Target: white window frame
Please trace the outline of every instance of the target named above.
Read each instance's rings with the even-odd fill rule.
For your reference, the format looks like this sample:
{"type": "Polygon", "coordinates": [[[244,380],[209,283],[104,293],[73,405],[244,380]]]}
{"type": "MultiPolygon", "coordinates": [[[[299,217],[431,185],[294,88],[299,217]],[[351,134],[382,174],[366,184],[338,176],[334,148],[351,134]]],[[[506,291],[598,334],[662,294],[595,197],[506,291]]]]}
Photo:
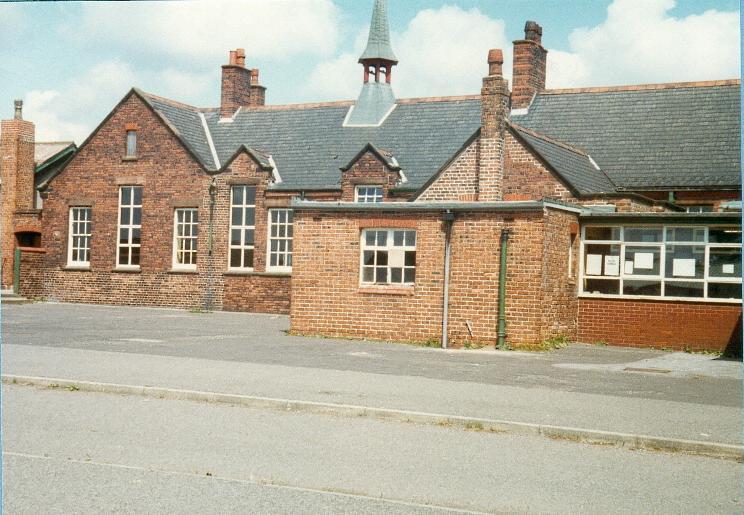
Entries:
{"type": "Polygon", "coordinates": [[[737,224],[712,224],[708,225],[696,224],[671,224],[667,225],[651,224],[589,224],[582,226],[579,257],[579,296],[590,297],[663,301],[675,301],[721,303],[741,303],[742,299],[717,298],[708,296],[708,284],[742,284],[742,277],[710,277],[710,248],[729,248],[742,249],[742,243],[720,243],[710,242],[709,234],[711,229],[733,227],[737,224]],[[704,247],[703,278],[666,278],[666,252],[668,247],[676,246],[704,247]],[[620,247],[620,271],[618,276],[595,276],[585,274],[585,246],[594,244],[603,245],[616,245],[620,247]],[[626,274],[624,269],[626,246],[639,247],[659,248],[659,274],[653,275],[626,274]],[[632,280],[660,281],[660,295],[628,295],[623,293],[625,279],[632,280]],[[703,283],[703,296],[697,297],[665,296],[666,284],[676,282],[688,282],[703,283]],[[625,230],[633,228],[658,229],[662,231],[661,242],[625,242],[625,230]],[[675,241],[667,240],[667,231],[671,228],[704,229],[704,241],[675,241]],[[586,279],[618,281],[619,294],[592,293],[584,290],[586,279]],[[619,240],[586,240],[586,230],[591,227],[611,227],[619,229],[619,240]]]}
{"type": "Polygon", "coordinates": [[[256,208],[255,201],[257,189],[255,185],[233,185],[230,189],[229,232],[228,233],[228,270],[237,271],[253,271],[256,257],[255,252],[255,240],[256,234],[255,230],[256,214],[256,208]],[[242,224],[234,226],[232,214],[234,208],[242,208],[242,213],[241,218],[242,224]],[[234,203],[234,190],[238,188],[243,188],[243,203],[239,205],[234,203]],[[240,249],[240,266],[232,266],[232,251],[236,249],[240,249]],[[254,223],[251,225],[245,225],[245,214],[248,209],[252,209],[254,214],[254,223]],[[253,262],[250,267],[244,265],[245,259],[245,250],[253,250],[253,262]],[[232,234],[233,230],[240,230],[240,243],[236,245],[232,244],[232,234]],[[253,230],[253,243],[249,245],[245,243],[245,234],[246,230],[253,230]],[[253,204],[246,204],[247,197],[246,193],[248,189],[253,189],[254,193],[254,197],[253,204]]]}
{"type": "Polygon", "coordinates": [[[126,138],[125,157],[137,157],[137,130],[130,129],[126,131],[126,138]],[[129,140],[131,135],[131,141],[129,140]]]}
{"type": "Polygon", "coordinates": [[[383,202],[384,198],[384,189],[382,185],[355,185],[355,202],[366,203],[378,203],[383,202]],[[379,190],[379,196],[376,192],[372,195],[369,194],[369,191],[365,191],[364,195],[360,194],[360,190],[364,188],[368,190],[370,189],[379,190]]]}
{"type": "Polygon", "coordinates": [[[416,256],[414,256],[414,266],[405,266],[405,253],[408,251],[416,252],[418,234],[415,228],[397,228],[393,229],[385,228],[366,228],[361,231],[360,242],[359,283],[361,287],[379,286],[384,287],[414,287],[416,280],[416,256]],[[376,277],[376,270],[378,266],[376,263],[377,256],[376,251],[387,251],[386,278],[386,282],[377,282],[376,277]],[[364,280],[364,274],[365,268],[371,267],[365,264],[365,251],[370,251],[375,252],[375,263],[372,267],[373,271],[373,281],[364,280]],[[366,240],[367,232],[387,232],[386,241],[384,246],[377,245],[377,238],[374,245],[367,245],[366,240]],[[401,282],[392,282],[392,268],[401,268],[401,282]],[[394,245],[395,232],[400,232],[404,233],[404,245],[394,245]],[[395,259],[401,259],[401,266],[394,266],[395,262],[391,264],[391,258],[393,253],[403,254],[395,259]],[[406,245],[405,233],[413,233],[414,245],[406,245]],[[405,271],[412,268],[414,276],[413,281],[405,281],[405,271]]]}
{"type": "Polygon", "coordinates": [[[116,235],[117,239],[116,268],[126,270],[139,270],[141,267],[142,251],[141,247],[142,207],[143,187],[138,185],[129,185],[127,186],[120,186],[119,191],[118,226],[116,235]],[[120,251],[122,247],[128,248],[128,262],[123,264],[119,262],[120,251]],[[123,206],[122,203],[123,193],[125,189],[130,189],[130,204],[123,206]],[[122,224],[122,208],[129,208],[129,224],[122,224]],[[134,248],[139,248],[139,264],[132,264],[132,254],[134,248]],[[121,244],[121,229],[128,229],[128,239],[126,243],[121,244]],[[140,230],[140,243],[134,244],[133,239],[134,230],[140,230]],[[140,210],[140,224],[134,224],[134,213],[137,208],[140,210]],[[140,203],[136,205],[134,191],[139,189],[141,194],[140,203]]]}
{"type": "Polygon", "coordinates": [[[175,270],[196,270],[198,257],[198,208],[195,207],[191,208],[174,208],[173,239],[172,268],[175,270]],[[193,255],[194,263],[179,263],[179,254],[189,255],[193,255]],[[186,249],[181,247],[180,242],[185,242],[188,241],[191,243],[191,249],[186,249]],[[183,213],[183,221],[179,221],[179,212],[183,213]],[[189,229],[189,235],[185,235],[185,230],[187,226],[189,229]],[[182,230],[178,231],[180,225],[182,230]]]}
{"type": "Polygon", "coordinates": [[[72,268],[90,268],[90,259],[92,232],[92,208],[88,206],[72,206],[69,210],[67,267],[72,268]],[[73,251],[77,251],[79,259],[80,251],[86,251],[88,260],[73,259],[73,251]],[[84,245],[74,245],[75,238],[84,240],[84,245]],[[86,232],[82,233],[79,231],[81,223],[85,225],[86,232]],[[80,214],[86,214],[82,219],[80,214]]]}
{"type": "Polygon", "coordinates": [[[293,242],[293,210],[288,208],[273,208],[268,210],[267,225],[267,244],[266,267],[266,271],[283,272],[291,272],[292,268],[293,242]],[[284,255],[286,265],[272,265],[272,255],[277,254],[277,263],[280,255],[284,255]],[[285,242],[285,250],[272,250],[272,241],[276,241],[278,247],[280,242],[285,242]],[[274,222],[274,214],[279,215],[282,211],[286,214],[285,222],[274,222]],[[280,236],[281,228],[284,228],[284,236],[280,236]],[[277,228],[276,235],[274,235],[274,228],[277,228]]]}

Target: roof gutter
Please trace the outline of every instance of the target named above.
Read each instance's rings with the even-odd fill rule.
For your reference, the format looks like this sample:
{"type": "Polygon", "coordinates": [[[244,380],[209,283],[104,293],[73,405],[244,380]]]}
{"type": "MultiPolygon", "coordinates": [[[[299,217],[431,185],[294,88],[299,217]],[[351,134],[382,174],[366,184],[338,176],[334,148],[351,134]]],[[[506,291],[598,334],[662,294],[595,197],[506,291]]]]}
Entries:
{"type": "Polygon", "coordinates": [[[538,212],[548,208],[577,213],[583,212],[582,208],[546,201],[512,201],[490,202],[393,202],[369,203],[310,201],[294,198],[290,206],[296,210],[352,211],[383,212],[398,212],[402,211],[425,212],[468,212],[479,211],[502,212],[538,212]]]}

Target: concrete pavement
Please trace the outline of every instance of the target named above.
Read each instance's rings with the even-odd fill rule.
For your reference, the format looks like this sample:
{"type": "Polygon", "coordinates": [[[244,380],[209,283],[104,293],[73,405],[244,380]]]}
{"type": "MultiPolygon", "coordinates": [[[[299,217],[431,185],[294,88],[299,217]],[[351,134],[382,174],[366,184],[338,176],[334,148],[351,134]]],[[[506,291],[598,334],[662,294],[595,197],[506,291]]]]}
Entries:
{"type": "Polygon", "coordinates": [[[258,410],[222,405],[5,385],[3,389],[5,509],[13,513],[79,513],[120,511],[150,513],[209,513],[241,511],[255,513],[440,513],[446,509],[485,512],[627,513],[739,513],[743,504],[739,490],[742,472],[740,464],[725,460],[583,445],[540,438],[379,421],[366,418],[346,419],[319,415],[258,410]]]}
{"type": "Polygon", "coordinates": [[[543,354],[506,352],[443,351],[391,344],[292,337],[281,331],[286,327],[286,317],[225,313],[195,314],[182,311],[73,305],[34,304],[3,309],[3,373],[193,390],[463,416],[731,444],[741,444],[741,398],[740,363],[713,360],[711,356],[693,356],[696,367],[681,367],[675,354],[656,351],[579,346],[543,354]]]}

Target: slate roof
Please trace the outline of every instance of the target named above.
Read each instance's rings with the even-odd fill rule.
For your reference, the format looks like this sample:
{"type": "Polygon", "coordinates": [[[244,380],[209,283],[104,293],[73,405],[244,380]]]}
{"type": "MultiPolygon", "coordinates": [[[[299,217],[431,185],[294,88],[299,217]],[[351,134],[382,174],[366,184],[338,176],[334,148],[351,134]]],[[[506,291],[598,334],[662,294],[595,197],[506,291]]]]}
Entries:
{"type": "MultiPolygon", "coordinates": [[[[538,94],[526,114],[511,113],[518,135],[539,154],[578,194],[594,194],[626,190],[740,188],[740,124],[738,82],[725,81],[708,85],[667,85],[581,90],[549,91],[538,94]],[[588,159],[590,155],[601,171],[588,159]]],[[[342,127],[352,102],[287,106],[269,106],[240,110],[231,122],[219,122],[219,110],[196,108],[140,92],[209,171],[214,171],[227,162],[242,145],[256,153],[272,157],[283,182],[272,185],[273,189],[296,190],[339,189],[341,168],[368,144],[393,152],[407,180],[400,188],[414,191],[425,185],[462,147],[480,128],[480,101],[479,96],[398,100],[394,109],[379,127],[342,127]],[[214,159],[201,118],[207,123],[218,160],[214,159]]]]}
{"type": "Polygon", "coordinates": [[[616,193],[617,189],[604,172],[599,169],[593,164],[589,155],[582,151],[571,147],[519,126],[512,124],[512,128],[522,140],[547,162],[560,177],[574,190],[580,195],[589,195],[601,193],[616,193]]]}
{"type": "Polygon", "coordinates": [[[480,101],[471,99],[453,98],[442,101],[405,101],[398,104],[380,127],[342,127],[343,122],[349,108],[349,102],[316,107],[262,108],[240,111],[232,123],[219,123],[219,112],[205,113],[220,162],[225,162],[241,144],[271,153],[283,182],[271,186],[276,189],[338,189],[340,185],[340,168],[348,164],[357,153],[370,143],[379,148],[392,151],[409,182],[400,185],[405,189],[417,190],[442,166],[480,126],[480,101]]]}
{"type": "Polygon", "coordinates": [[[69,147],[74,146],[74,141],[63,141],[61,142],[35,142],[34,147],[34,161],[37,166],[40,165],[69,147]]]}
{"type": "MultiPolygon", "coordinates": [[[[217,168],[210,150],[207,135],[200,117],[201,109],[175,102],[147,93],[138,90],[141,96],[170,123],[172,129],[208,169],[212,170],[217,168]]],[[[235,152],[239,146],[235,146],[231,153],[235,152]]]]}
{"type": "Polygon", "coordinates": [[[587,151],[620,190],[740,188],[740,87],[737,81],[719,81],[704,86],[691,84],[647,86],[547,92],[537,94],[527,113],[522,115],[512,114],[512,120],[518,124],[587,151]]]}

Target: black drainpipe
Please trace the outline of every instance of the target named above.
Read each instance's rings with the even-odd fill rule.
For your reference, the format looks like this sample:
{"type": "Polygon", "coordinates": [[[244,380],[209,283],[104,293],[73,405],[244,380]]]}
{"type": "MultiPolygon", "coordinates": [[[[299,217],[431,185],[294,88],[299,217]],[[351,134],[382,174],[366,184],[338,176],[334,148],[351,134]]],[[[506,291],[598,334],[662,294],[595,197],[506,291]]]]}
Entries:
{"type": "Polygon", "coordinates": [[[215,178],[212,178],[208,190],[210,199],[209,204],[208,240],[208,251],[207,276],[204,301],[204,311],[211,311],[213,308],[213,270],[214,266],[213,249],[213,227],[217,188],[215,178]]]}
{"type": "Polygon", "coordinates": [[[510,233],[510,229],[503,228],[501,232],[500,241],[500,259],[499,278],[498,293],[499,297],[498,316],[498,341],[497,345],[499,349],[504,349],[506,346],[505,342],[506,332],[505,306],[506,296],[506,283],[507,261],[508,242],[510,233]]]}
{"type": "Polygon", "coordinates": [[[441,347],[444,349],[448,348],[448,321],[449,287],[450,268],[451,248],[451,240],[452,224],[455,217],[453,211],[447,210],[443,215],[442,219],[445,225],[445,245],[444,268],[443,299],[442,324],[442,328],[441,347]]]}

